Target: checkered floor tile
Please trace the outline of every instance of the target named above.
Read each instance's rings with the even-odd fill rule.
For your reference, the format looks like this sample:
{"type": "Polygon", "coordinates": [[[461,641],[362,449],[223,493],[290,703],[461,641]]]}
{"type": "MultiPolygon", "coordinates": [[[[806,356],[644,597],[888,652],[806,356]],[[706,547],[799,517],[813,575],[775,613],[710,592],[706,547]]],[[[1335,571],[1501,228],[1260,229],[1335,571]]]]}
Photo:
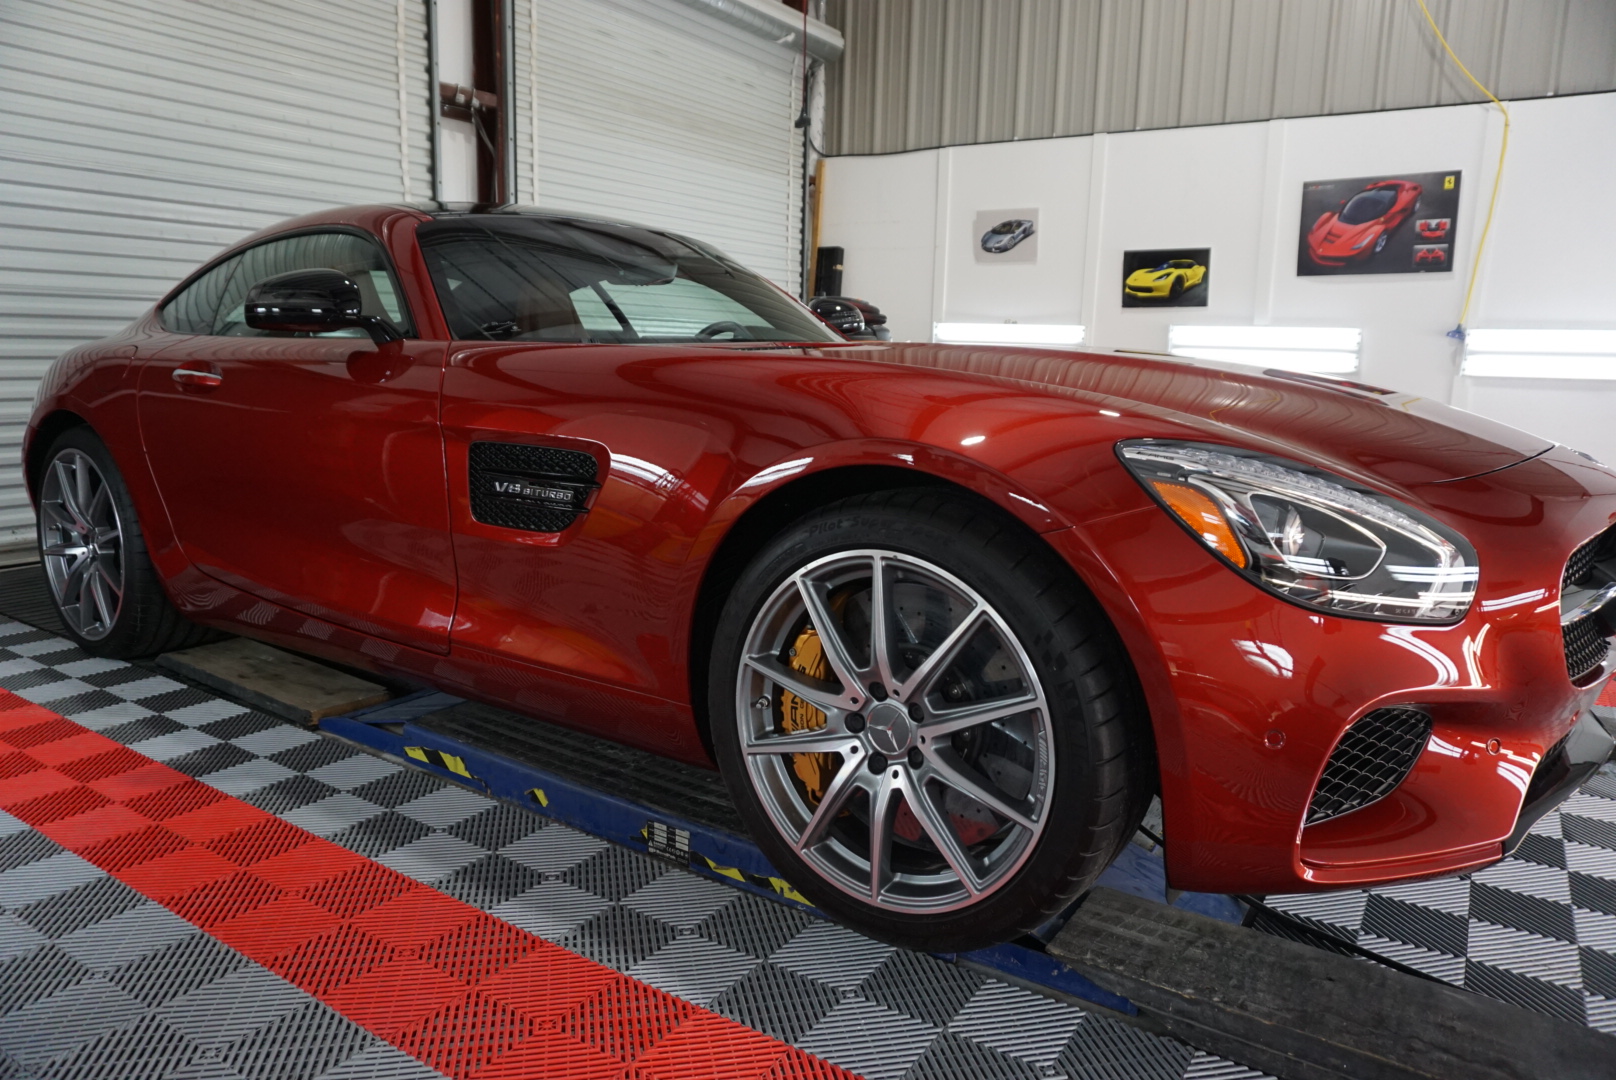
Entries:
{"type": "Polygon", "coordinates": [[[1351,941],[1455,985],[1616,1034],[1616,766],[1608,765],[1579,792],[1534,827],[1513,856],[1474,874],[1362,891],[1267,897],[1267,903],[1330,935],[1351,941]]]}
{"type": "MultiPolygon", "coordinates": [[[[923,955],[894,949],[787,906],[710,881],[159,675],[144,667],[91,658],[47,632],[0,623],[0,687],[328,840],[577,954],[867,1078],[1098,1078],[1253,1080],[1261,1075],[1186,1046],[923,955]]],[[[0,1080],[94,1077],[242,1080],[410,1080],[441,1075],[22,824],[0,816],[0,1080]]],[[[532,1075],[563,1075],[565,1070],[536,1061],[532,1075]]]]}

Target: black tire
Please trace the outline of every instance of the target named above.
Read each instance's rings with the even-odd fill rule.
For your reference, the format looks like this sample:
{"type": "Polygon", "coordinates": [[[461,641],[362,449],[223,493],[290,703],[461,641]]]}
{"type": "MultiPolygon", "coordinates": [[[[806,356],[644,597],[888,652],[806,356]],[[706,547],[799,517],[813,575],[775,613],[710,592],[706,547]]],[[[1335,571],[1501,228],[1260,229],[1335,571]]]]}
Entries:
{"type": "Polygon", "coordinates": [[[54,439],[41,460],[40,474],[35,477],[35,489],[41,497],[37,536],[43,564],[49,527],[44,499],[47,473],[60,456],[74,451],[88,458],[103,479],[121,529],[121,572],[123,592],[107,632],[89,638],[77,630],[47,572],[47,586],[67,636],[85,651],[94,655],[123,659],[143,657],[199,644],[225,636],[188,620],[171,604],[147,553],[143,534],[128,489],[112,456],[102,440],[86,425],[64,431],[54,439]]]}
{"type": "Polygon", "coordinates": [[[804,517],[777,536],[744,570],[730,594],[716,628],[709,682],[709,719],[718,762],[741,815],[765,854],[795,887],[820,908],[865,934],[911,949],[955,953],[1013,939],[1046,923],[1089,887],[1132,837],[1156,788],[1153,746],[1135,675],[1108,618],[1072,570],[1029,531],[993,506],[972,496],[927,488],[882,492],[848,498],[804,517]],[[747,769],[737,708],[743,652],[772,595],[795,573],[829,554],[880,548],[913,556],[945,569],[993,606],[1024,649],[1046,694],[1055,766],[1047,819],[1060,824],[1039,833],[1024,861],[1002,886],[951,912],[895,912],[848,894],[803,859],[769,816],[747,769]]]}
{"type": "Polygon", "coordinates": [[[1170,299],[1179,299],[1185,290],[1185,282],[1183,276],[1175,276],[1172,286],[1170,288],[1170,299]]]}

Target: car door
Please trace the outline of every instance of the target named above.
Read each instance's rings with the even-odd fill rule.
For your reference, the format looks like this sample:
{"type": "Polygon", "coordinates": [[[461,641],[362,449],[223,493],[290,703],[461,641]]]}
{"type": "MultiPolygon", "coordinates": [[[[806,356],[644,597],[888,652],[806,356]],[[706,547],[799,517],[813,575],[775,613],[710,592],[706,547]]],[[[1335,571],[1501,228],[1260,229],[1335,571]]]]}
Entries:
{"type": "MultiPolygon", "coordinates": [[[[658,234],[594,223],[490,220],[485,224],[438,222],[420,227],[421,249],[454,340],[445,372],[443,414],[455,549],[461,587],[452,641],[456,657],[470,650],[671,701],[688,692],[679,645],[688,631],[686,556],[713,508],[704,493],[722,487],[733,466],[729,449],[736,434],[723,409],[679,393],[680,367],[723,360],[718,349],[768,332],[829,336],[829,330],[772,286],[692,247],[659,266],[658,234]]],[[[551,711],[558,709],[554,679],[546,687],[551,711]]],[[[576,711],[605,712],[581,700],[576,711]]]]}
{"type": "Polygon", "coordinates": [[[212,318],[200,327],[194,317],[166,321],[181,333],[139,371],[137,405],[146,454],[180,546],[202,572],[262,598],[383,639],[445,653],[456,588],[448,523],[438,401],[445,344],[410,337],[410,319],[386,255],[368,233],[326,229],[276,238],[237,255],[212,318]],[[407,337],[378,347],[360,330],[318,335],[270,335],[245,326],[242,303],[249,286],[276,273],[320,267],[339,269],[360,285],[367,314],[386,315],[407,337]]]}

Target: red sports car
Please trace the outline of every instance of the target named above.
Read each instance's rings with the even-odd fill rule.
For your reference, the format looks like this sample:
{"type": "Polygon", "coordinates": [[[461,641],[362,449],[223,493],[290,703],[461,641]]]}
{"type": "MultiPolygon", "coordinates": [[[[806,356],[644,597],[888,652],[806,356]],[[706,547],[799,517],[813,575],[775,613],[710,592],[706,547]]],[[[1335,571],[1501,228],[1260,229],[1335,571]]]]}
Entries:
{"type": "Polygon", "coordinates": [[[1416,232],[1423,238],[1433,240],[1441,239],[1446,236],[1451,226],[1451,218],[1428,218],[1415,221],[1416,232]]]}
{"type": "Polygon", "coordinates": [[[1170,882],[1181,889],[1264,892],[1343,887],[1457,872],[1497,860],[1611,753],[1613,741],[1589,708],[1608,674],[1616,611],[1616,473],[1570,450],[1428,400],[1303,375],[1240,373],[1150,356],[844,341],[787,294],[700,242],[631,225],[517,210],[466,212],[382,206],[317,213],[261,232],[210,261],[121,334],[67,353],[46,376],[24,449],[48,580],[70,635],[90,652],[131,657],[185,645],[211,626],[422,681],[722,771],[758,843],[803,894],[860,929],[910,946],[953,951],[1013,937],[1056,914],[1118,854],[1159,792],[1170,882]]]}
{"type": "Polygon", "coordinates": [[[1354,261],[1364,260],[1384,249],[1390,235],[1415,212],[1423,188],[1413,181],[1385,180],[1369,184],[1365,189],[1339,205],[1338,209],[1321,214],[1307,234],[1307,247],[1310,258],[1321,266],[1340,267],[1354,261]]]}

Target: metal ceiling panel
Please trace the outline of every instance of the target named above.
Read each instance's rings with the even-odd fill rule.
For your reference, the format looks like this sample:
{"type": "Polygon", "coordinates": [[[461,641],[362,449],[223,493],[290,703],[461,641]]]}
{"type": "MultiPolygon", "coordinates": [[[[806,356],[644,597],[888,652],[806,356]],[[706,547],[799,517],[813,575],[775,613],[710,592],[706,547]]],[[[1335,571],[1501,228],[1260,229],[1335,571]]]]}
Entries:
{"type": "MultiPolygon", "coordinates": [[[[825,144],[831,153],[883,153],[937,146],[1482,101],[1482,96],[1446,60],[1413,0],[887,0],[830,0],[826,19],[845,33],[846,52],[829,70],[830,121],[825,144]]],[[[1433,14],[1472,71],[1505,98],[1616,90],[1616,3],[1611,0],[1428,0],[1433,14]]]]}

